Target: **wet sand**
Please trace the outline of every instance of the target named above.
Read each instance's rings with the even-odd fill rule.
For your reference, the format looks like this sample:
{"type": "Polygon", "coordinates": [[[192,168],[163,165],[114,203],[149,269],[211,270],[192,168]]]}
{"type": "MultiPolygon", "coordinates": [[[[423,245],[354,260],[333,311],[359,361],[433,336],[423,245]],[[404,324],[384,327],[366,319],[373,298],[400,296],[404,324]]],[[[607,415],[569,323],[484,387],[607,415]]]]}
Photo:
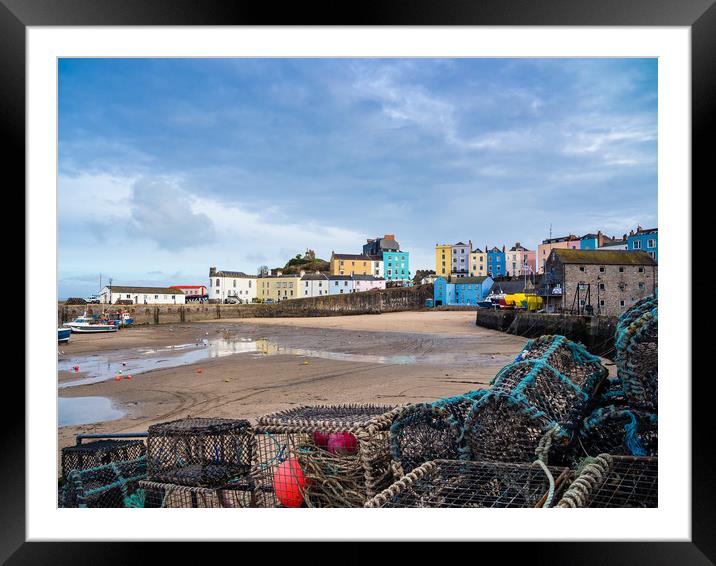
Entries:
{"type": "Polygon", "coordinates": [[[121,418],[88,424],[62,426],[58,430],[60,448],[73,443],[77,432],[144,432],[150,424],[191,416],[216,416],[254,420],[261,415],[303,404],[366,403],[397,404],[428,401],[486,386],[492,377],[521,350],[527,340],[475,326],[473,312],[430,311],[320,318],[242,319],[131,328],[112,335],[73,335],[69,344],[60,345],[60,365],[70,370],[58,372],[59,395],[62,399],[94,397],[110,399],[112,408],[123,413],[121,418]],[[79,373],[71,369],[76,360],[81,360],[79,373]],[[89,383],[102,374],[103,380],[89,383]]]}

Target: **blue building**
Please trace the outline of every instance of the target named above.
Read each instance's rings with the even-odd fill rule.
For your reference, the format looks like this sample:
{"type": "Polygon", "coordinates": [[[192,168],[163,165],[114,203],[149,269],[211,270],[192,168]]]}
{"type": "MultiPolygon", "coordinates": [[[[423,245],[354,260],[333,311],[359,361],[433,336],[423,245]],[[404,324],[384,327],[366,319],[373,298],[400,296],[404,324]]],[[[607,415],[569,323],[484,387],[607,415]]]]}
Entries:
{"type": "Polygon", "coordinates": [[[493,285],[492,277],[486,276],[478,277],[460,277],[449,280],[443,277],[439,277],[435,280],[434,287],[434,306],[449,305],[469,305],[476,306],[478,302],[485,299],[493,285]]]}
{"type": "Polygon", "coordinates": [[[384,251],[383,254],[384,278],[388,281],[410,281],[409,258],[409,252],[399,251],[384,251]]]}
{"type": "Polygon", "coordinates": [[[580,238],[580,249],[585,250],[591,250],[598,249],[600,246],[599,239],[601,234],[588,233],[590,234],[586,234],[580,238]]]}
{"type": "Polygon", "coordinates": [[[382,260],[383,264],[383,273],[382,275],[387,282],[394,282],[398,281],[408,283],[411,279],[409,264],[409,252],[401,251],[399,243],[395,239],[395,235],[391,234],[386,234],[381,238],[368,239],[366,244],[363,247],[363,253],[378,260],[382,260]]]}
{"type": "Polygon", "coordinates": [[[627,250],[639,250],[646,251],[654,260],[658,262],[658,228],[648,229],[643,229],[638,226],[636,232],[632,231],[627,238],[627,250]]]}
{"type": "Polygon", "coordinates": [[[506,274],[506,266],[505,251],[504,246],[502,250],[496,247],[487,250],[487,274],[493,277],[498,276],[502,276],[506,274]]]}

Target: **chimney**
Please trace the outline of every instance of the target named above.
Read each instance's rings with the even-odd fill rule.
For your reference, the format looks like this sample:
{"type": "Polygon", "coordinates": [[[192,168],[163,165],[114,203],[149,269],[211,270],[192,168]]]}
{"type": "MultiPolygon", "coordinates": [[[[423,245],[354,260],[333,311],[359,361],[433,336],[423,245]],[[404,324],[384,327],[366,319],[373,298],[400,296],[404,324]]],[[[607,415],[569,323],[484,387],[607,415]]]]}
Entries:
{"type": "Polygon", "coordinates": [[[502,252],[504,253],[506,250],[505,246],[503,243],[502,252]]]}
{"type": "Polygon", "coordinates": [[[215,276],[217,269],[216,271],[216,267],[210,267],[209,273],[209,277],[211,277],[215,276]]]}
{"type": "Polygon", "coordinates": [[[394,241],[395,239],[395,235],[393,234],[385,234],[383,239],[391,241],[394,241]]]}

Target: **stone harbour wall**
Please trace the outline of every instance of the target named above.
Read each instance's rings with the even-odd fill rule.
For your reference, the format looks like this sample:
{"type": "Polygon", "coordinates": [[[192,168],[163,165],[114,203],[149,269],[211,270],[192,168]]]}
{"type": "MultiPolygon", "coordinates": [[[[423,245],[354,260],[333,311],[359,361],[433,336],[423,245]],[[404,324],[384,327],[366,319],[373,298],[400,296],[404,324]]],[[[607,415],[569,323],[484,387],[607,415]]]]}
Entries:
{"type": "MultiPolygon", "coordinates": [[[[127,305],[113,308],[122,308],[128,311],[137,324],[157,324],[176,323],[234,318],[337,316],[419,310],[424,308],[426,299],[433,297],[433,285],[424,285],[419,287],[397,288],[340,295],[295,299],[272,304],[226,305],[222,304],[190,303],[183,305],[127,305]]],[[[90,315],[102,313],[109,305],[96,304],[80,305],[70,305],[58,304],[58,320],[60,324],[70,321],[86,312],[90,315]]]]}
{"type": "Polygon", "coordinates": [[[476,315],[476,324],[479,326],[529,338],[534,338],[544,335],[562,335],[573,341],[581,342],[591,353],[612,359],[614,354],[614,335],[618,318],[614,316],[588,316],[542,313],[532,313],[523,311],[491,309],[479,309],[476,315]]]}

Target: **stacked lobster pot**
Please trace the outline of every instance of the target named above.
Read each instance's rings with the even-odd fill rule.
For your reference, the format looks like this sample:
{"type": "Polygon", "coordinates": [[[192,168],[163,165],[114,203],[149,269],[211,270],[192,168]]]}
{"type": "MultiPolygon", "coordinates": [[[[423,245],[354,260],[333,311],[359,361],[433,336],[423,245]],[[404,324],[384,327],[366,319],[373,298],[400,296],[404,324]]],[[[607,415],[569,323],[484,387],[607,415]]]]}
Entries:
{"type": "Polygon", "coordinates": [[[582,455],[594,456],[600,453],[630,456],[656,456],[658,452],[658,299],[651,297],[638,302],[621,316],[616,329],[615,342],[617,377],[609,381],[609,387],[598,397],[595,410],[585,419],[580,432],[580,446],[583,450],[582,455]]]}
{"type": "Polygon", "coordinates": [[[569,476],[569,469],[564,467],[542,467],[536,464],[485,462],[474,462],[458,460],[434,460],[423,463],[367,502],[365,507],[408,507],[509,508],[522,507],[550,507],[561,493],[569,476]]]}
{"type": "Polygon", "coordinates": [[[491,389],[476,402],[465,420],[462,459],[504,462],[530,462],[538,458],[546,463],[550,454],[555,462],[563,459],[566,449],[574,439],[583,419],[590,409],[593,399],[605,380],[608,372],[597,357],[592,355],[580,344],[571,341],[562,336],[543,336],[530,341],[515,361],[501,370],[493,380],[491,389]]]}
{"type": "Polygon", "coordinates": [[[436,459],[451,460],[460,458],[464,448],[464,428],[465,420],[475,403],[486,394],[487,390],[475,390],[464,394],[446,398],[430,403],[411,404],[403,408],[396,417],[390,429],[391,455],[399,475],[409,472],[421,464],[436,459]]]}
{"type": "Polygon", "coordinates": [[[362,507],[366,501],[391,484],[394,478],[389,449],[389,430],[394,418],[400,410],[392,406],[352,404],[327,406],[305,406],[260,417],[256,429],[256,449],[252,471],[257,505],[261,507],[362,507]]]}
{"type": "Polygon", "coordinates": [[[615,456],[603,453],[593,457],[585,458],[576,471],[576,477],[558,501],[556,507],[571,508],[593,507],[608,508],[642,507],[651,508],[658,508],[658,459],[653,457],[615,456]]]}
{"type": "Polygon", "coordinates": [[[188,418],[150,426],[148,431],[147,450],[148,478],[140,483],[143,493],[143,507],[253,507],[253,488],[250,471],[254,448],[254,436],[248,421],[218,418],[188,418]]]}

